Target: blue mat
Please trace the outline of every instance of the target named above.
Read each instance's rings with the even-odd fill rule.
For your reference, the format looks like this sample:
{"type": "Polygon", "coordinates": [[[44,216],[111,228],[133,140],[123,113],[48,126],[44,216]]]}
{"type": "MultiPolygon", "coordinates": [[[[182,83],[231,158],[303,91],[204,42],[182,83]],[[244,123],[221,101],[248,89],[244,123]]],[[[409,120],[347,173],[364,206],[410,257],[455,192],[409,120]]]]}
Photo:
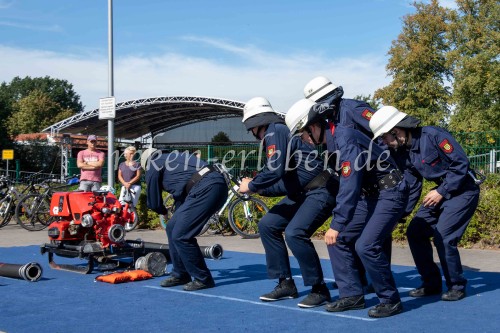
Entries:
{"type": "MultiPolygon", "coordinates": [[[[162,288],[158,285],[164,277],[115,285],[93,281],[100,271],[87,275],[49,269],[47,255],[41,256],[38,246],[24,247],[0,248],[0,262],[20,264],[36,261],[43,266],[43,278],[36,282],[0,277],[0,294],[2,298],[0,313],[0,331],[11,332],[173,332],[318,332],[322,331],[337,332],[498,332],[500,325],[500,273],[480,272],[467,270],[466,275],[469,281],[467,298],[458,302],[442,302],[439,296],[416,299],[408,296],[408,290],[420,286],[420,279],[414,267],[393,266],[394,275],[403,300],[404,312],[397,316],[381,319],[370,318],[367,314],[368,307],[379,304],[375,294],[366,295],[367,309],[351,311],[336,314],[326,312],[323,308],[303,309],[296,307],[299,300],[307,295],[310,289],[303,286],[297,262],[292,258],[293,275],[301,297],[296,299],[267,303],[259,301],[258,296],[273,289],[276,285],[276,281],[267,279],[264,255],[225,251],[222,260],[206,260],[216,282],[216,288],[193,292],[184,292],[181,287],[162,288]]],[[[333,278],[329,260],[321,260],[329,287],[333,278]]],[[[77,264],[79,260],[56,257],[56,261],[77,264]]],[[[331,289],[333,299],[338,297],[338,291],[331,289]]]]}

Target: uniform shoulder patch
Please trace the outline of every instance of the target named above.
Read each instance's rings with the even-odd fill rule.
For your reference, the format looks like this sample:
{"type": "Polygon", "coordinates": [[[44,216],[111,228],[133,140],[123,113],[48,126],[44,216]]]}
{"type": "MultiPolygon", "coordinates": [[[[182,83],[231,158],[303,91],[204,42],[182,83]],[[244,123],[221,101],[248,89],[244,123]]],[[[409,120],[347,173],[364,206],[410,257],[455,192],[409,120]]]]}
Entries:
{"type": "Polygon", "coordinates": [[[274,145],[271,145],[267,146],[266,152],[267,152],[266,154],[268,158],[272,157],[276,151],[276,146],[274,145]]]}
{"type": "Polygon", "coordinates": [[[352,168],[351,170],[351,165],[349,161],[346,161],[342,163],[341,168],[341,173],[343,177],[347,177],[351,174],[352,168]]]}
{"type": "Polygon", "coordinates": [[[449,139],[444,139],[440,144],[439,142],[439,147],[446,153],[448,154],[452,152],[453,152],[454,148],[452,144],[447,140],[449,139]]]}
{"type": "Polygon", "coordinates": [[[373,112],[368,109],[365,109],[362,113],[362,117],[363,117],[368,120],[370,120],[372,118],[373,114],[373,112]]]}

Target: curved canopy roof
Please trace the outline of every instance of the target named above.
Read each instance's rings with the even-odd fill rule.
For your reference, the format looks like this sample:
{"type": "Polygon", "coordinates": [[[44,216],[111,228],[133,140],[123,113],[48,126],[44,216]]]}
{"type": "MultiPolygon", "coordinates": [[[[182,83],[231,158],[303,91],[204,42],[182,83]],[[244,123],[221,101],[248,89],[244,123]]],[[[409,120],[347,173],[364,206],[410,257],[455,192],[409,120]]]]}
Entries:
{"type": "MultiPolygon", "coordinates": [[[[172,97],[159,97],[140,99],[116,103],[116,117],[114,121],[115,138],[130,139],[152,136],[179,127],[202,121],[236,117],[242,117],[244,103],[230,100],[206,97],[176,96],[172,97]]],[[[54,134],[60,133],[83,134],[95,134],[99,136],[108,136],[108,120],[99,120],[99,108],[89,111],[84,111],[54,124],[42,131],[54,134]]]]}

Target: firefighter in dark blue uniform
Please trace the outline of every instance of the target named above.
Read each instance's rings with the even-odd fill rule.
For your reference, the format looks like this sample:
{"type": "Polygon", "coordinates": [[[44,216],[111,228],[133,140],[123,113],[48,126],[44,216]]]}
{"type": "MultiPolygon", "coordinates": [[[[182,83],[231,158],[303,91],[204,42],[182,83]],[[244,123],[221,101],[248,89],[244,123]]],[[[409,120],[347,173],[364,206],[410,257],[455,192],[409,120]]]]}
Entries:
{"type": "Polygon", "coordinates": [[[380,136],[391,149],[392,154],[402,156],[407,159],[409,167],[406,172],[412,174],[421,181],[422,177],[436,183],[437,187],[433,188],[424,198],[421,206],[410,223],[407,232],[408,242],[418,271],[423,282],[420,287],[410,291],[410,296],[417,297],[440,294],[442,290],[442,280],[439,268],[433,261],[433,252],[430,238],[432,237],[438,254],[448,290],[441,295],[441,299],[447,301],[456,301],[465,297],[467,280],[463,275],[463,271],[457,246],[478,205],[480,189],[478,185],[481,181],[470,167],[466,154],[453,137],[442,128],[430,126],[418,127],[420,121],[390,106],[385,106],[379,110],[369,123],[376,137],[380,136]]]}
{"type": "Polygon", "coordinates": [[[299,131],[304,139],[316,144],[326,143],[328,152],[332,154],[328,159],[340,173],[340,184],[330,228],[325,235],[325,241],[328,247],[334,273],[339,289],[339,299],[327,305],[325,310],[333,312],[364,308],[365,304],[362,282],[356,255],[360,257],[381,303],[368,311],[370,317],[387,317],[402,312],[402,306],[391,270],[389,261],[383,250],[383,245],[404,212],[408,198],[408,190],[395,161],[379,146],[358,130],[326,121],[330,116],[313,108],[314,102],[304,99],[295,104],[287,114],[287,123],[292,132],[299,131]]]}
{"type": "Polygon", "coordinates": [[[326,186],[331,174],[327,171],[323,171],[323,162],[317,155],[317,151],[296,137],[290,139],[289,131],[282,118],[276,114],[267,100],[261,97],[256,97],[247,102],[244,109],[243,123],[263,145],[266,149],[266,167],[252,179],[244,179],[239,189],[243,193],[252,192],[267,196],[285,196],[282,200],[271,208],[258,224],[260,236],[265,250],[268,274],[269,278],[279,278],[278,286],[272,291],[261,296],[261,301],[274,301],[282,299],[299,297],[291,272],[287,245],[298,261],[305,286],[312,286],[311,293],[299,303],[298,307],[309,308],[318,306],[330,300],[330,293],[325,283],[319,257],[310,238],[328,217],[334,202],[334,196],[329,192],[334,187],[326,186]]]}
{"type": "Polygon", "coordinates": [[[170,256],[173,266],[170,277],[161,282],[161,286],[168,287],[184,285],[184,290],[191,291],[214,287],[215,283],[204,259],[195,237],[199,234],[204,225],[213,214],[222,207],[227,198],[227,184],[222,174],[216,171],[205,162],[186,151],[182,152],[175,151],[167,154],[157,150],[152,149],[142,154],[141,163],[146,171],[147,197],[147,206],[158,214],[166,214],[167,211],[163,204],[162,191],[170,192],[175,200],[175,212],[166,227],[170,256]]]}
{"type": "MultiPolygon", "coordinates": [[[[373,134],[372,133],[369,126],[369,121],[375,111],[369,104],[364,101],[342,98],[344,92],[342,86],[336,86],[327,78],[323,76],[318,76],[307,83],[303,89],[304,97],[316,103],[313,107],[316,113],[329,113],[330,121],[337,126],[353,128],[361,132],[371,138],[373,134]]],[[[373,292],[373,287],[368,283],[364,268],[358,259],[361,277],[367,293],[373,292]]],[[[384,245],[384,250],[390,262],[392,251],[392,237],[388,237],[384,245]]],[[[378,144],[386,150],[385,146],[380,140],[378,144]]]]}
{"type": "Polygon", "coordinates": [[[369,121],[371,117],[375,112],[368,103],[358,100],[342,98],[344,92],[341,86],[336,86],[327,78],[323,76],[318,76],[307,83],[304,88],[304,97],[316,103],[313,107],[318,113],[326,109],[332,109],[330,119],[334,124],[357,129],[366,135],[371,138],[372,134],[371,130],[369,126],[369,121]]]}

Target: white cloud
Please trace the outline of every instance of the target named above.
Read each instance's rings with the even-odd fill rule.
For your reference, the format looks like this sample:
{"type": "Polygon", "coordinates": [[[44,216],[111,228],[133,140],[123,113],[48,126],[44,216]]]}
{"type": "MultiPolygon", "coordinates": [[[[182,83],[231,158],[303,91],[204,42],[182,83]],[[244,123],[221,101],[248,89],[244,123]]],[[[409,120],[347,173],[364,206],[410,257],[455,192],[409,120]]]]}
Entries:
{"type": "Polygon", "coordinates": [[[6,26],[10,27],[23,29],[28,30],[40,31],[61,32],[62,30],[61,26],[55,25],[49,25],[45,26],[43,25],[34,25],[30,24],[13,22],[7,21],[0,21],[0,26],[6,26]]]}
{"type": "MultiPolygon", "coordinates": [[[[367,95],[388,84],[389,80],[385,72],[386,55],[365,55],[355,58],[328,58],[321,56],[294,54],[286,55],[269,53],[252,46],[239,46],[210,39],[188,37],[195,42],[201,42],[216,48],[228,51],[243,60],[244,65],[230,65],[197,56],[184,54],[166,53],[154,56],[134,55],[122,56],[115,54],[114,83],[114,90],[117,101],[122,101],[157,96],[172,96],[179,95],[216,97],[237,100],[244,102],[255,96],[263,96],[268,98],[276,109],[284,112],[296,101],[302,97],[302,89],[306,82],[318,75],[328,76],[335,84],[344,86],[345,97],[352,97],[359,94],[367,95]]],[[[76,54],[65,54],[39,50],[15,48],[0,45],[0,81],[10,82],[14,76],[29,76],[33,77],[46,76],[67,80],[74,85],[75,91],[79,94],[86,109],[96,108],[100,97],[106,97],[108,93],[108,61],[107,57],[76,54]]]]}

